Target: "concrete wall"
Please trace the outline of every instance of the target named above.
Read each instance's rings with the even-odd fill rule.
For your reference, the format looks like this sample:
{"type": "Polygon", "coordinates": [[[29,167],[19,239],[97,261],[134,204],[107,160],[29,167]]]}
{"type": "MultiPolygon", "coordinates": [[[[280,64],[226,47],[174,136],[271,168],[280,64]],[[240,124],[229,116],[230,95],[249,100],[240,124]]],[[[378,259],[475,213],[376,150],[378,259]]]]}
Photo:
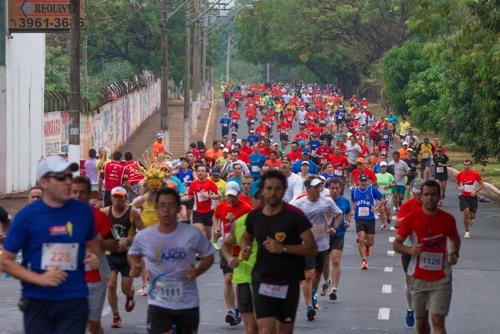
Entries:
{"type": "MultiPolygon", "coordinates": [[[[116,100],[108,103],[93,111],[81,114],[81,135],[80,139],[81,143],[81,152],[82,158],[86,158],[90,148],[96,148],[105,147],[109,152],[113,152],[126,142],[142,123],[158,109],[160,105],[160,80],[146,87],[123,96],[116,100]]],[[[45,113],[44,119],[44,129],[45,143],[44,150],[45,154],[56,153],[62,151],[67,153],[68,147],[68,113],[56,111],[45,113]]]]}
{"type": "Polygon", "coordinates": [[[10,39],[6,40],[6,66],[0,69],[0,194],[6,194],[24,191],[34,184],[37,162],[43,153],[43,142],[44,138],[42,129],[43,123],[44,74],[45,68],[45,34],[22,34],[12,34],[10,39]]]}

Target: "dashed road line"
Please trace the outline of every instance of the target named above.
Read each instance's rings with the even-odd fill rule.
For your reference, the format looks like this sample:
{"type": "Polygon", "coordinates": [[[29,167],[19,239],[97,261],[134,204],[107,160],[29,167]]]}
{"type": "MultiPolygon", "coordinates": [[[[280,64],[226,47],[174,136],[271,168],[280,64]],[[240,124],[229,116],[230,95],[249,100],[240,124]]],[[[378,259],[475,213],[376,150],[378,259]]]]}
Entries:
{"type": "Polygon", "coordinates": [[[395,255],[395,251],[393,250],[388,250],[387,253],[388,256],[394,256],[395,255]]]}
{"type": "Polygon", "coordinates": [[[390,313],[391,309],[389,308],[379,308],[378,316],[378,320],[389,320],[390,318],[390,313]]]}
{"type": "Polygon", "coordinates": [[[392,293],[392,285],[390,284],[383,284],[382,287],[382,293],[384,294],[388,294],[392,293]]]}
{"type": "Polygon", "coordinates": [[[388,240],[391,244],[392,243],[395,241],[395,237],[393,236],[392,236],[388,238],[388,240]]]}
{"type": "Polygon", "coordinates": [[[384,272],[393,272],[393,267],[392,267],[388,266],[390,267],[384,267],[384,272]]]}

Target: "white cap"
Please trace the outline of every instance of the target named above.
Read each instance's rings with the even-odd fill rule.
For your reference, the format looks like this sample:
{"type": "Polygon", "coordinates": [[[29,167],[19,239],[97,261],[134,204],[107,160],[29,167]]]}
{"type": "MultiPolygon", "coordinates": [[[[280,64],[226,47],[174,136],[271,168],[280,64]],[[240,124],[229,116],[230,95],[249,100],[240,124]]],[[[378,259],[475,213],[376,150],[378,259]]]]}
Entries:
{"type": "Polygon", "coordinates": [[[223,150],[223,152],[229,152],[229,148],[225,147],[223,150]]]}
{"type": "Polygon", "coordinates": [[[237,196],[240,192],[240,187],[238,183],[234,181],[228,181],[225,187],[225,194],[228,195],[237,196]]]}
{"type": "Polygon", "coordinates": [[[160,132],[156,134],[156,138],[159,139],[163,139],[164,137],[163,133],[160,132]]]}
{"type": "Polygon", "coordinates": [[[385,161],[381,161],[380,164],[381,168],[383,166],[387,166],[387,162],[385,161]]]}
{"type": "Polygon", "coordinates": [[[405,145],[409,146],[407,145],[409,145],[407,141],[403,141],[402,145],[404,146],[405,145]]]}
{"type": "Polygon", "coordinates": [[[122,196],[126,196],[127,194],[127,192],[125,188],[120,186],[116,186],[118,187],[114,187],[111,191],[111,196],[115,196],[117,195],[122,196]]]}
{"type": "Polygon", "coordinates": [[[71,163],[67,161],[62,157],[58,155],[52,155],[43,158],[39,160],[36,173],[36,179],[39,180],[45,175],[50,172],[58,173],[63,172],[69,168],[73,173],[79,169],[79,165],[75,162],[71,163]]]}

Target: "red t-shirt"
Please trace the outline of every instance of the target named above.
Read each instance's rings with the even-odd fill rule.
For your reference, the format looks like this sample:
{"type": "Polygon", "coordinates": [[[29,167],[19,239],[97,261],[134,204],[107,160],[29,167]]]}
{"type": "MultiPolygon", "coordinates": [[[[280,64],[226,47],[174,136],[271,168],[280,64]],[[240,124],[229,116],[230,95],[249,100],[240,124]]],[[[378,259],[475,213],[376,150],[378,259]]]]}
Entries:
{"type": "Polygon", "coordinates": [[[124,171],[124,175],[128,180],[131,185],[135,185],[142,181],[144,177],[142,173],[141,168],[138,162],[134,161],[127,161],[125,164],[124,171]]]}
{"type": "Polygon", "coordinates": [[[278,122],[277,128],[279,132],[279,133],[284,134],[286,134],[288,130],[288,126],[286,122],[280,122],[279,124],[278,122]]]}
{"type": "Polygon", "coordinates": [[[464,191],[462,192],[462,196],[468,197],[472,196],[472,192],[474,191],[474,185],[475,181],[480,182],[482,179],[479,173],[478,173],[474,170],[469,170],[468,172],[464,171],[459,172],[457,175],[456,179],[457,183],[458,183],[464,187],[464,191]]]}
{"type": "Polygon", "coordinates": [[[295,152],[291,151],[289,151],[285,156],[290,159],[292,163],[301,158],[301,152],[299,151],[295,152]]]}
{"type": "Polygon", "coordinates": [[[253,208],[253,204],[250,197],[242,193],[239,196],[240,201],[241,201],[247,204],[252,208],[253,208]]]}
{"type": "Polygon", "coordinates": [[[223,225],[223,231],[224,235],[228,234],[231,229],[231,223],[227,220],[226,216],[231,212],[234,216],[235,220],[245,214],[251,211],[252,207],[246,203],[240,200],[235,206],[231,206],[230,201],[224,201],[218,204],[215,210],[214,216],[221,220],[223,225]]]}
{"type": "Polygon", "coordinates": [[[195,200],[195,205],[193,210],[199,213],[210,213],[212,204],[211,194],[218,194],[218,187],[212,180],[207,179],[203,181],[198,180],[194,180],[189,187],[188,192],[188,196],[194,196],[195,200]]]}
{"type": "Polygon", "coordinates": [[[377,179],[375,174],[372,170],[365,167],[363,170],[361,170],[357,168],[352,171],[352,176],[356,186],[360,185],[359,184],[359,175],[362,173],[367,175],[368,177],[372,182],[372,184],[376,185],[377,183],[377,179]]]}
{"type": "Polygon", "coordinates": [[[111,161],[106,163],[104,169],[104,173],[105,191],[111,191],[115,187],[121,186],[123,182],[124,166],[122,163],[115,161],[111,161]]]}
{"type": "MultiPolygon", "coordinates": [[[[110,218],[105,214],[99,210],[94,207],[92,207],[94,218],[94,223],[96,231],[103,239],[107,238],[110,231],[112,227],[112,222],[110,218]]],[[[101,281],[101,277],[99,269],[95,269],[93,270],[85,272],[85,281],[88,283],[96,283],[101,281]]]]}
{"type": "Polygon", "coordinates": [[[253,152],[251,147],[247,146],[242,147],[240,149],[241,152],[244,152],[248,157],[253,152]]]}
{"type": "Polygon", "coordinates": [[[398,235],[405,239],[411,234],[414,233],[417,239],[417,244],[422,246],[423,251],[416,259],[415,269],[412,276],[419,279],[427,281],[435,281],[445,277],[445,262],[448,261],[447,256],[447,238],[455,238],[458,234],[454,217],[450,214],[442,210],[438,210],[438,214],[434,216],[430,216],[424,213],[423,209],[419,208],[407,215],[397,230],[398,235]]]}
{"type": "Polygon", "coordinates": [[[334,171],[335,175],[347,176],[347,169],[350,165],[348,160],[347,159],[344,155],[338,156],[334,154],[333,154],[329,156],[328,161],[332,163],[334,168],[334,171]]]}
{"type": "Polygon", "coordinates": [[[400,218],[400,219],[405,217],[410,213],[419,208],[421,208],[421,204],[417,202],[415,198],[411,198],[403,203],[400,208],[396,214],[396,217],[400,218]]]}

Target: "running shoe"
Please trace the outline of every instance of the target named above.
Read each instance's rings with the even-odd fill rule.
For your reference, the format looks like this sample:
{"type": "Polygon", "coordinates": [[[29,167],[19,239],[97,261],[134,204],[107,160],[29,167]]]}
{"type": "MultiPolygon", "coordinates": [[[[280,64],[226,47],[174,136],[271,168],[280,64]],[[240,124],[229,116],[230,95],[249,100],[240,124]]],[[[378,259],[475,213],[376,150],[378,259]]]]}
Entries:
{"type": "Polygon", "coordinates": [[[367,260],[362,260],[361,267],[362,270],[367,270],[368,268],[368,264],[367,260]]]}
{"type": "Polygon", "coordinates": [[[149,290],[148,286],[146,286],[142,287],[139,291],[139,295],[142,296],[148,296],[148,288],[149,290]]]}
{"type": "Polygon", "coordinates": [[[316,312],[312,306],[307,306],[306,312],[306,316],[308,321],[313,321],[315,318],[316,312]]]}
{"type": "Polygon", "coordinates": [[[135,291],[133,288],[130,293],[130,296],[127,296],[126,299],[125,304],[125,308],[126,312],[132,312],[135,306],[134,295],[135,295],[135,291]]]}
{"type": "Polygon", "coordinates": [[[329,299],[333,301],[337,300],[337,290],[334,288],[332,288],[330,293],[329,295],[329,299]]]}
{"type": "Polygon", "coordinates": [[[122,321],[119,315],[114,315],[112,321],[111,329],[112,328],[123,328],[122,321]]]}
{"type": "Polygon", "coordinates": [[[370,247],[366,246],[366,255],[368,258],[371,254],[371,252],[370,247]]]}
{"type": "Polygon", "coordinates": [[[464,235],[464,239],[468,239],[471,238],[471,235],[469,231],[466,231],[464,235]]]}
{"type": "Polygon", "coordinates": [[[314,289],[313,292],[312,300],[312,304],[314,309],[317,310],[319,309],[318,299],[318,295],[316,291],[316,289],[314,289]]]}
{"type": "Polygon", "coordinates": [[[320,294],[321,296],[325,296],[328,290],[330,283],[330,279],[327,280],[329,281],[324,282],[321,289],[320,294]]]}
{"type": "Polygon", "coordinates": [[[415,323],[414,310],[412,309],[407,309],[406,322],[407,327],[413,327],[415,323]]]}
{"type": "Polygon", "coordinates": [[[384,222],[381,226],[381,231],[383,231],[387,229],[387,226],[384,222]]]}
{"type": "Polygon", "coordinates": [[[229,310],[225,318],[225,322],[231,326],[235,326],[241,323],[241,317],[233,310],[229,310]]]}

